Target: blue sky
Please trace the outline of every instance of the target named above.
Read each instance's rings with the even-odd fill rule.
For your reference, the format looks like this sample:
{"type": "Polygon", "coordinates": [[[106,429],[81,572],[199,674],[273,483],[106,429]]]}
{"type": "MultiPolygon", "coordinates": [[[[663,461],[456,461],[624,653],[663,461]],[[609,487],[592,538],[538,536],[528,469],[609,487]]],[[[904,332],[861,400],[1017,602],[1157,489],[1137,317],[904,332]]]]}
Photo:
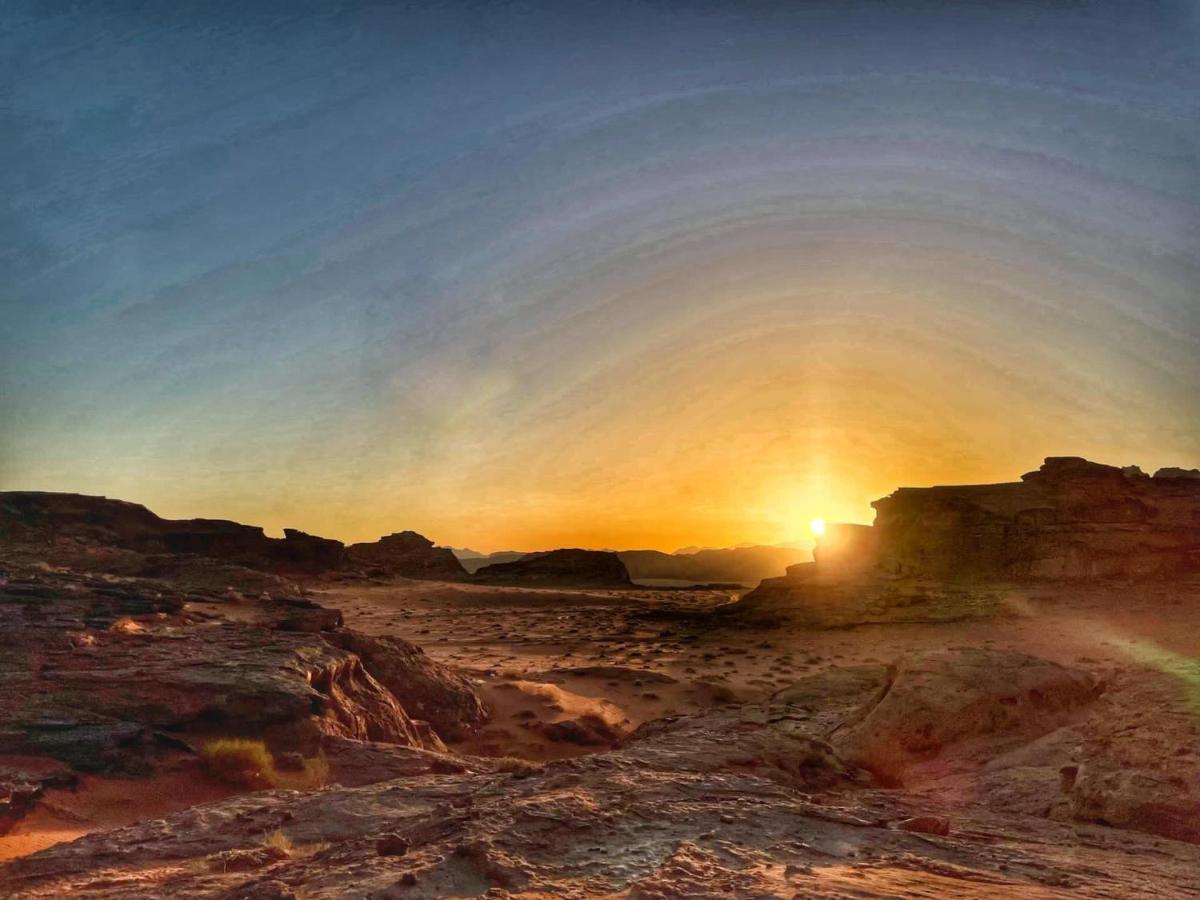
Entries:
{"type": "Polygon", "coordinates": [[[0,244],[0,488],[70,490],[136,499],[167,515],[213,515],[355,539],[413,527],[442,542],[491,548],[559,544],[671,546],[793,539],[810,516],[867,519],[867,502],[901,483],[1011,479],[1052,452],[1148,466],[1200,464],[1200,64],[1196,3],[878,3],[242,4],[9,3],[0,8],[3,91],[0,244]]]}

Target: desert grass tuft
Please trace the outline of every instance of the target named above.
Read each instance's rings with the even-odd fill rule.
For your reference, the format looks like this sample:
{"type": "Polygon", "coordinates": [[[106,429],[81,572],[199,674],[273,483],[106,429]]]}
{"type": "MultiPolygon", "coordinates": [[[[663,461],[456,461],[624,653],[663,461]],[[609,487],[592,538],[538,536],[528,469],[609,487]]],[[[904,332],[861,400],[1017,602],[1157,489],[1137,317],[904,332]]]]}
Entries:
{"type": "Polygon", "coordinates": [[[201,748],[200,755],[206,769],[212,777],[236,786],[257,789],[271,788],[277,785],[278,777],[273,758],[264,742],[248,739],[230,738],[210,741],[201,748]]]}

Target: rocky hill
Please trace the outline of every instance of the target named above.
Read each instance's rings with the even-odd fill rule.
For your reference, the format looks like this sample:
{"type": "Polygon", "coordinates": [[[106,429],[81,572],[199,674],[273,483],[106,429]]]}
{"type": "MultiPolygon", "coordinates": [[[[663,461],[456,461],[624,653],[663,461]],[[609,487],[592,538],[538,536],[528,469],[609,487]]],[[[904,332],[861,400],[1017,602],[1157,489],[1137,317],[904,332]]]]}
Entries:
{"type": "Polygon", "coordinates": [[[386,575],[441,580],[456,580],[466,576],[466,571],[450,548],[435,547],[431,540],[413,531],[405,531],[386,536],[375,542],[351,544],[346,550],[352,563],[367,567],[369,571],[386,575]]]}
{"type": "Polygon", "coordinates": [[[474,573],[473,580],[481,583],[511,585],[570,587],[627,588],[633,586],[626,567],[614,552],[576,549],[560,549],[541,553],[528,554],[516,561],[485,566],[474,573]]]}
{"type": "Polygon", "coordinates": [[[201,519],[171,520],[160,517],[142,505],[104,497],[52,492],[0,492],[0,543],[34,545],[57,544],[60,553],[72,548],[107,548],[140,555],[148,571],[130,573],[155,575],[154,567],[163,561],[177,567],[181,556],[203,557],[230,565],[291,576],[308,576],[350,573],[432,579],[461,578],[466,574],[449,549],[434,547],[433,542],[410,530],[391,535],[372,543],[359,543],[347,548],[339,541],[310,535],[295,529],[284,529],[284,538],[269,538],[262,528],[225,520],[201,519]]]}
{"type": "Polygon", "coordinates": [[[950,578],[1020,579],[1166,576],[1187,572],[1200,572],[1200,470],[1163,469],[1149,477],[1136,467],[1117,468],[1074,457],[1052,457],[1017,482],[989,485],[905,488],[874,502],[879,565],[887,572],[950,578]]]}

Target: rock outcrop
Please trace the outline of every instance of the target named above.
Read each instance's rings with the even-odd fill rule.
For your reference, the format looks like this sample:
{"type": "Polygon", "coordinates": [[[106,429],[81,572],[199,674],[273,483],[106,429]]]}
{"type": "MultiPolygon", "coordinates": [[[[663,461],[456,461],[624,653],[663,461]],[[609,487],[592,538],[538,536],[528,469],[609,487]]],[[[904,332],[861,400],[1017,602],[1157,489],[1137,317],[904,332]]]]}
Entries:
{"type": "Polygon", "coordinates": [[[939,759],[945,748],[976,738],[1018,735],[1026,741],[1063,725],[1072,712],[1096,699],[1097,687],[1090,675],[1020,653],[972,648],[907,655],[890,667],[874,698],[832,733],[832,743],[844,760],[865,767],[887,783],[901,783],[909,769],[939,759]]]}
{"type": "Polygon", "coordinates": [[[432,661],[420,648],[406,641],[390,636],[375,637],[351,630],[341,630],[325,635],[325,640],[358,656],[371,674],[396,696],[404,698],[404,708],[416,717],[430,723],[441,737],[447,740],[457,740],[488,720],[488,711],[471,683],[466,677],[432,661]]]}
{"type": "Polygon", "coordinates": [[[626,568],[614,552],[576,549],[560,549],[547,552],[529,554],[514,562],[493,564],[477,570],[472,579],[480,583],[510,585],[564,587],[626,588],[634,586],[626,568]]]}
{"type": "Polygon", "coordinates": [[[816,627],[837,627],[876,623],[929,622],[993,616],[1007,611],[1006,589],[1033,582],[1053,583],[1135,578],[1177,578],[1200,574],[1200,481],[1181,470],[1161,470],[1152,479],[1133,466],[1123,469],[1069,457],[1050,457],[1041,468],[1012,483],[901,489],[872,504],[876,511],[874,526],[833,524],[814,552],[814,562],[790,567],[784,577],[768,579],[720,615],[760,623],[783,619],[816,627]]]}
{"type": "Polygon", "coordinates": [[[52,555],[70,558],[71,565],[86,564],[85,551],[108,550],[101,569],[157,577],[172,569],[183,569],[192,558],[215,560],[225,565],[293,577],[353,575],[458,580],[467,574],[450,549],[435,547],[430,540],[412,531],[394,533],[375,542],[345,546],[339,541],[316,536],[294,529],[284,529],[284,538],[269,538],[262,528],[224,520],[201,519],[165,520],[141,505],[102,497],[50,492],[0,492],[0,543],[54,548],[52,555]]]}
{"type": "Polygon", "coordinates": [[[1169,576],[1200,571],[1200,481],[1181,470],[1161,470],[1150,478],[1135,467],[1123,469],[1071,457],[1051,457],[1037,470],[1012,483],[903,489],[874,502],[879,566],[886,572],[934,577],[1002,580],[1169,576]]]}
{"type": "Polygon", "coordinates": [[[350,559],[354,564],[366,568],[368,573],[419,579],[446,580],[461,580],[468,574],[450,548],[435,547],[432,541],[413,531],[405,531],[386,536],[374,542],[352,544],[346,549],[350,559]]]}
{"type": "Polygon", "coordinates": [[[313,750],[328,735],[444,750],[437,728],[427,723],[426,712],[447,732],[457,735],[475,728],[487,715],[478,694],[464,677],[429,660],[418,648],[398,639],[373,639],[340,629],[340,614],[303,598],[276,597],[247,601],[176,583],[40,569],[19,570],[9,558],[7,575],[0,587],[0,753],[56,758],[81,771],[144,771],[153,768],[158,749],[217,736],[250,736],[283,749],[313,750]]]}
{"type": "Polygon", "coordinates": [[[165,520],[141,505],[102,497],[42,492],[0,492],[0,542],[25,543],[63,541],[122,549],[143,554],[183,554],[205,557],[248,568],[299,574],[314,574],[346,568],[348,560],[340,541],[319,538],[294,529],[285,529],[283,538],[269,538],[262,528],[224,520],[199,519],[165,520]]]}

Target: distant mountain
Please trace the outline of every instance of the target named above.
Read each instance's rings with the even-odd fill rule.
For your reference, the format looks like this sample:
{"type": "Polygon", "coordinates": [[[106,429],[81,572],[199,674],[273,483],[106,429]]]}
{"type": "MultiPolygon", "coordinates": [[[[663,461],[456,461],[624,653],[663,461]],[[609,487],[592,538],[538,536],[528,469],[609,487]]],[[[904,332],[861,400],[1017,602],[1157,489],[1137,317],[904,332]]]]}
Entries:
{"type": "Polygon", "coordinates": [[[481,568],[494,564],[507,563],[516,561],[527,555],[527,551],[499,551],[489,554],[484,554],[477,551],[465,549],[451,548],[453,552],[467,572],[473,574],[481,568]]]}
{"type": "MultiPolygon", "coordinates": [[[[625,565],[634,581],[655,581],[662,580],[695,583],[740,583],[755,585],[765,578],[782,576],[790,565],[811,560],[810,551],[787,545],[742,545],[731,548],[708,548],[685,552],[688,547],[671,554],[655,550],[637,550],[617,551],[617,555],[625,565]]],[[[463,549],[453,549],[466,571],[473,574],[485,566],[516,561],[529,554],[522,551],[501,551],[489,554],[463,549]]]]}

